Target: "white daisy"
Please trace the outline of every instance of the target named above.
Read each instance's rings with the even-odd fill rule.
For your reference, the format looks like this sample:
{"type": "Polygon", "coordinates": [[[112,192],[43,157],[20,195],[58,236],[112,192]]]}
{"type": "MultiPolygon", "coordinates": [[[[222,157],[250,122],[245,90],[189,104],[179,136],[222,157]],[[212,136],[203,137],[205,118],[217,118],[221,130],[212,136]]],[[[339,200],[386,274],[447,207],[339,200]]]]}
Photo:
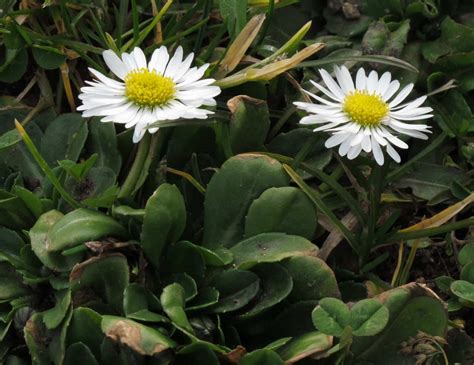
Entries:
{"type": "MultiPolygon", "coordinates": [[[[110,69],[121,81],[114,80],[91,68],[89,70],[97,80],[93,81],[85,81],[89,86],[82,87],[79,97],[83,103],[78,109],[82,112],[83,117],[102,116],[101,122],[111,122],[125,124],[126,128],[135,128],[133,138],[134,143],[139,142],[145,133],[147,126],[157,121],[183,119],[205,119],[212,111],[200,107],[216,105],[214,97],[220,93],[220,87],[212,86],[214,79],[201,79],[209,65],[206,64],[200,67],[191,67],[194,55],[190,53],[183,61],[183,49],[179,46],[171,59],[166,47],[162,46],[153,53],[149,63],[140,47],[129,53],[123,53],[120,57],[110,50],[103,51],[103,55],[105,62],[110,69]]],[[[149,133],[155,133],[159,128],[148,128],[149,133]]]]}
{"type": "Polygon", "coordinates": [[[428,96],[423,96],[407,103],[401,104],[412,90],[414,85],[410,83],[395,95],[400,87],[399,81],[395,80],[391,81],[391,72],[386,72],[379,78],[377,72],[372,70],[367,77],[363,68],[359,69],[354,83],[347,68],[335,66],[334,71],[337,81],[332,78],[327,71],[321,69],[320,73],[326,88],[313,81],[310,82],[328,98],[323,98],[304,90],[302,90],[320,103],[294,102],[297,107],[306,111],[311,114],[301,119],[300,123],[305,125],[320,124],[314,131],[324,131],[329,132],[333,135],[325,141],[325,146],[329,148],[339,145],[339,154],[353,160],[363,150],[368,153],[372,152],[378,165],[383,165],[384,161],[383,146],[393,160],[400,163],[400,157],[393,146],[404,149],[409,148],[407,144],[395,135],[400,134],[427,140],[430,127],[424,124],[416,124],[401,122],[419,120],[431,118],[432,107],[421,107],[428,96]]]}

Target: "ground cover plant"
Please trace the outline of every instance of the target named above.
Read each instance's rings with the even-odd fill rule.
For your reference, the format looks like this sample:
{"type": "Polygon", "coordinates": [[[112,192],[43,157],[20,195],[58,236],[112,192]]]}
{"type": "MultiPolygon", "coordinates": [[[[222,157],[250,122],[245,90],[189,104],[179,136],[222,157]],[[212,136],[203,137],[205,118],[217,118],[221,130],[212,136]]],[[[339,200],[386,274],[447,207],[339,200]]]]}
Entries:
{"type": "Polygon", "coordinates": [[[369,364],[474,364],[474,307],[473,173],[474,5],[468,0],[329,0],[67,1],[1,0],[0,9],[0,364],[184,364],[188,365],[369,364]]]}

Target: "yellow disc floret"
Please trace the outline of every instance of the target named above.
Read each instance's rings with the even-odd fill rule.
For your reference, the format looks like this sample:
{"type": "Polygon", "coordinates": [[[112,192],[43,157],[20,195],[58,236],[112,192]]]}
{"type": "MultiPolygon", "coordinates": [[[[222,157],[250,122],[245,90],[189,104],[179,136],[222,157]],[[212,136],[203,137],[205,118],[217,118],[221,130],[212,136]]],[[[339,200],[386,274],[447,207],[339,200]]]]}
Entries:
{"type": "Polygon", "coordinates": [[[126,96],[129,100],[142,107],[153,107],[165,104],[173,98],[175,94],[175,84],[170,77],[166,77],[154,71],[150,71],[144,67],[131,72],[126,76],[124,81],[126,86],[125,90],[126,96]]]}
{"type": "Polygon", "coordinates": [[[381,97],[376,94],[370,94],[366,91],[361,91],[357,90],[347,95],[343,103],[343,111],[349,116],[351,120],[365,127],[376,126],[380,124],[384,117],[388,114],[389,110],[387,103],[385,103],[381,97]]]}

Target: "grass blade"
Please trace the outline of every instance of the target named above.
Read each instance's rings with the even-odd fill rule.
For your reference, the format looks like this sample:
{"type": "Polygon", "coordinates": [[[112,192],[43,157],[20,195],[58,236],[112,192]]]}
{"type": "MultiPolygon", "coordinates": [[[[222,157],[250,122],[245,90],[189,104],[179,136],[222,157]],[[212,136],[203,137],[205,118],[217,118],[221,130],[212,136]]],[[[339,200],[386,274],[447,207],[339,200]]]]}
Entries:
{"type": "Polygon", "coordinates": [[[40,167],[52,184],[62,197],[68,204],[74,208],[80,208],[81,206],[63,187],[58,179],[47,163],[44,159],[23,127],[15,118],[15,125],[19,133],[23,139],[28,149],[40,167]]]}

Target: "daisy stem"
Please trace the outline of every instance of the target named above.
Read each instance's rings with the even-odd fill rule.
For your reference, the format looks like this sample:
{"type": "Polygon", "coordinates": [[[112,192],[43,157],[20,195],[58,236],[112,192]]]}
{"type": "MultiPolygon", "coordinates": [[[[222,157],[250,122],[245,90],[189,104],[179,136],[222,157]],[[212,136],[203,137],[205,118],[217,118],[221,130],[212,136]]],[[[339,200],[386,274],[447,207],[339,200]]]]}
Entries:
{"type": "Polygon", "coordinates": [[[118,199],[122,199],[130,196],[133,192],[135,188],[137,182],[141,174],[146,161],[150,151],[151,139],[151,134],[147,132],[139,143],[137,152],[133,163],[129,173],[126,178],[120,189],[118,195],[118,199]]]}

